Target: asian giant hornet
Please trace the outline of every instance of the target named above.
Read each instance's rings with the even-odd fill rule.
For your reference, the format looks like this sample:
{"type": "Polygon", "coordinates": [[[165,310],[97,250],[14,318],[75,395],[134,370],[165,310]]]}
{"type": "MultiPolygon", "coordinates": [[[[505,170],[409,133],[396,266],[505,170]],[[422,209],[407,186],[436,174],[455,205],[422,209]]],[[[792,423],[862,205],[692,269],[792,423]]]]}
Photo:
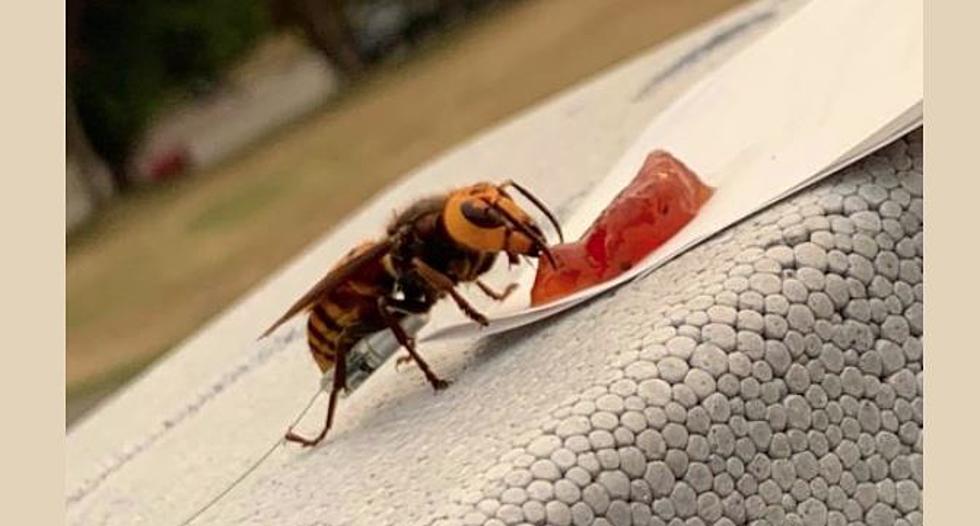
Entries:
{"type": "Polygon", "coordinates": [[[500,294],[479,280],[480,276],[490,270],[499,254],[504,253],[512,265],[520,256],[547,257],[552,265],[557,266],[542,231],[528,214],[518,206],[506,189],[512,186],[545,214],[563,241],[559,223],[545,205],[526,189],[511,180],[498,185],[479,183],[441,195],[421,199],[396,216],[387,227],[387,236],[377,241],[370,241],[354,249],[264,333],[263,338],[300,311],[308,310],[307,336],[309,348],[317,365],[324,374],[333,367],[333,380],[324,428],[316,437],[309,439],[288,430],[285,439],[311,447],[322,441],[331,426],[339,392],[346,389],[346,355],[360,340],[376,332],[389,329],[415,362],[435,390],[445,389],[449,383],[437,376],[417,352],[414,339],[401,326],[401,320],[409,315],[427,313],[436,302],[448,295],[468,317],[485,326],[488,320],[455,289],[459,283],[474,282],[489,297],[502,301],[512,290],[513,285],[500,294]]]}

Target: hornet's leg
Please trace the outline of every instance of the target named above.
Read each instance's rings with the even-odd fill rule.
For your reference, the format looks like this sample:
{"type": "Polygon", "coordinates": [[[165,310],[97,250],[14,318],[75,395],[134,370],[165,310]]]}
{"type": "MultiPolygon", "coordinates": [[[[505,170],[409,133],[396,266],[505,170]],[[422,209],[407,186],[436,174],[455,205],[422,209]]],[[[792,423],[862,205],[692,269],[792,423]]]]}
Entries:
{"type": "MultiPolygon", "coordinates": [[[[385,300],[390,310],[400,311],[409,314],[421,314],[427,312],[431,305],[425,302],[416,300],[400,299],[388,297],[385,300]]],[[[412,355],[408,354],[397,358],[394,364],[396,371],[402,365],[413,361],[412,355]]]]}
{"type": "Polygon", "coordinates": [[[413,359],[410,354],[408,355],[400,356],[395,359],[394,366],[396,371],[400,371],[400,367],[403,365],[413,361],[413,359]]]}
{"type": "Polygon", "coordinates": [[[331,390],[325,424],[322,430],[315,438],[311,439],[306,438],[294,433],[290,428],[285,437],[286,440],[300,443],[306,447],[311,447],[316,445],[323,440],[332,424],[339,392],[343,389],[346,389],[346,352],[338,352],[336,355],[336,362],[334,365],[334,373],[333,382],[331,390]]]}
{"type": "Polygon", "coordinates": [[[518,286],[516,283],[511,283],[505,288],[503,292],[497,292],[480,280],[476,280],[477,286],[489,297],[498,301],[502,301],[508,297],[518,286]]]}
{"type": "Polygon", "coordinates": [[[435,390],[440,390],[448,387],[449,382],[438,377],[423,359],[416,351],[414,338],[407,334],[397,318],[393,314],[389,303],[397,301],[383,296],[378,299],[378,309],[383,319],[402,346],[404,346],[414,360],[422,371],[426,378],[435,390]]]}
{"type": "Polygon", "coordinates": [[[447,293],[451,296],[457,305],[468,317],[484,326],[488,325],[488,321],[485,316],[470,305],[464,297],[459,292],[454,289],[455,285],[451,279],[418,258],[413,258],[412,263],[418,273],[430,286],[439,291],[447,293]]]}

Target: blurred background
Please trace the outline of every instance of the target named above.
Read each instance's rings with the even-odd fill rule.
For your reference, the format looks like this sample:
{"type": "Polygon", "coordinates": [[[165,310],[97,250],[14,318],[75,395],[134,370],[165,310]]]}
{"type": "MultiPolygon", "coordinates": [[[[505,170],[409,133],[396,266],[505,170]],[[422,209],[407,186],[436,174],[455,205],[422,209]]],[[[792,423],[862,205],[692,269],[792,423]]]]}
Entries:
{"type": "Polygon", "coordinates": [[[485,128],[612,65],[724,12],[742,0],[67,0],[67,315],[66,396],[68,425],[243,294],[389,182],[485,128]]]}

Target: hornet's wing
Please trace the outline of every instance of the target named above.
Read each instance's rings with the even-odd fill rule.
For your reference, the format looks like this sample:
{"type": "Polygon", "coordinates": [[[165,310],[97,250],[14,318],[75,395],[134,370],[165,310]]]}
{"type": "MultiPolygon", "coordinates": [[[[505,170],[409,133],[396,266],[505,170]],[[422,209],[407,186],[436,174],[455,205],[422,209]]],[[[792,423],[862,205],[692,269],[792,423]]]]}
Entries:
{"type": "Polygon", "coordinates": [[[353,250],[345,258],[298,300],[268,329],[259,338],[263,338],[271,333],[283,323],[305,309],[317,303],[338,285],[345,282],[367,263],[372,262],[382,257],[390,250],[392,243],[390,237],[380,241],[367,243],[366,246],[353,250]]]}

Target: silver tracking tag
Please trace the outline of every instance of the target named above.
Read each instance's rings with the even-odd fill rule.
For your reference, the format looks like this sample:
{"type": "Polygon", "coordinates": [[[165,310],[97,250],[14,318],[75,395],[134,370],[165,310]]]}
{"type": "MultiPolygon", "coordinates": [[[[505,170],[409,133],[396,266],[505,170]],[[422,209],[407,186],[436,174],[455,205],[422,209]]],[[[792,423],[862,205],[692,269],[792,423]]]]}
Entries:
{"type": "MultiPolygon", "coordinates": [[[[387,359],[399,349],[401,345],[390,330],[383,330],[365,337],[354,346],[349,353],[346,360],[347,374],[347,385],[350,390],[356,389],[363,382],[375,371],[383,365],[387,359]]],[[[408,335],[413,336],[428,322],[428,316],[423,314],[410,316],[402,319],[401,324],[408,335]]],[[[329,370],[321,379],[321,386],[327,391],[332,384],[333,374],[329,370]]]]}

